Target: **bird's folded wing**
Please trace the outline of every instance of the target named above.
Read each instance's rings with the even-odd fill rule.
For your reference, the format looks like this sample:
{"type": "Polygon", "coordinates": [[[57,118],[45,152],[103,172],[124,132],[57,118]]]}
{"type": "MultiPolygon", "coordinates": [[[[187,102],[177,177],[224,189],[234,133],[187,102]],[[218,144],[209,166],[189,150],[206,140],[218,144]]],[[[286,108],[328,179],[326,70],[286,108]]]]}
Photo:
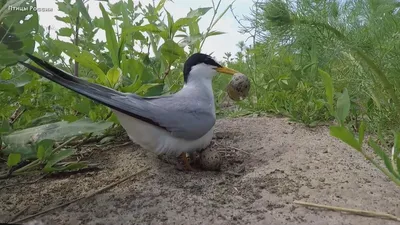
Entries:
{"type": "Polygon", "coordinates": [[[185,102],[180,102],[172,96],[157,98],[145,98],[132,94],[125,94],[110,88],[95,84],[71,75],[32,55],[27,56],[43,69],[33,66],[24,62],[20,62],[21,64],[42,76],[67,88],[89,98],[120,112],[153,125],[157,126],[168,131],[175,137],[191,140],[197,139],[203,136],[212,128],[215,123],[215,117],[206,110],[199,108],[193,108],[187,107],[185,102]]]}

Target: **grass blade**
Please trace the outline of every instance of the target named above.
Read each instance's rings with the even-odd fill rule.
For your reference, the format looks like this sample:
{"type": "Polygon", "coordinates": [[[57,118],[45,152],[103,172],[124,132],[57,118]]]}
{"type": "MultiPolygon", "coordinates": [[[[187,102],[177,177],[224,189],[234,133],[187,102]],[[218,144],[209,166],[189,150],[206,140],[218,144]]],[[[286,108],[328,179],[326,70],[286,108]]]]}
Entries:
{"type": "Polygon", "coordinates": [[[92,25],[92,24],[91,20],[92,21],[88,12],[82,0],[76,0],[77,5],[78,9],[82,15],[87,21],[88,23],[92,25]]]}
{"type": "Polygon", "coordinates": [[[50,168],[55,164],[68,157],[72,155],[75,151],[72,149],[66,149],[68,150],[63,150],[53,154],[49,157],[49,159],[46,165],[45,164],[45,168],[50,168]]]}
{"type": "Polygon", "coordinates": [[[338,98],[337,103],[336,113],[339,121],[342,125],[344,123],[350,111],[350,100],[347,89],[345,88],[341,96],[338,98]]]}
{"type": "Polygon", "coordinates": [[[396,132],[398,133],[395,133],[395,142],[393,147],[392,150],[391,160],[394,167],[397,168],[397,171],[400,175],[400,132],[396,132]]]}
{"type": "Polygon", "coordinates": [[[376,142],[371,139],[369,139],[369,144],[373,149],[376,154],[383,160],[385,165],[389,172],[393,174],[398,179],[400,179],[400,175],[395,172],[393,167],[388,156],[386,154],[376,142]]]}
{"type": "Polygon", "coordinates": [[[362,121],[359,127],[359,143],[361,147],[362,147],[364,139],[365,133],[365,125],[364,121],[362,121]]]}
{"type": "Polygon", "coordinates": [[[334,116],[333,105],[333,96],[334,88],[331,76],[326,72],[320,69],[319,68],[319,72],[322,78],[324,84],[327,100],[330,113],[334,116]]]}
{"type": "Polygon", "coordinates": [[[102,14],[104,21],[104,26],[106,35],[107,45],[109,52],[110,52],[113,64],[115,66],[119,67],[119,59],[118,61],[119,48],[115,33],[113,28],[112,23],[109,17],[107,12],[104,8],[102,4],[100,2],[99,6],[102,12],[102,14]]]}
{"type": "Polygon", "coordinates": [[[330,134],[335,137],[341,140],[349,145],[358,151],[361,151],[361,147],[359,143],[354,137],[352,133],[346,128],[341,126],[334,126],[330,127],[330,134]]]}

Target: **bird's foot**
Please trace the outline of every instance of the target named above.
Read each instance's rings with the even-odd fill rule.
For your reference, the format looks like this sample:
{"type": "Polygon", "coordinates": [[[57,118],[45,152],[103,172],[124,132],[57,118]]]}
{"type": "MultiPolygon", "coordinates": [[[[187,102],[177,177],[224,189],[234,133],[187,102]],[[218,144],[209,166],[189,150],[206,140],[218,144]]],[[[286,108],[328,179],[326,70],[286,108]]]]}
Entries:
{"type": "Polygon", "coordinates": [[[187,153],[183,153],[178,156],[179,157],[174,157],[169,155],[161,154],[157,156],[159,160],[161,160],[163,162],[171,165],[175,165],[176,169],[180,171],[194,171],[197,170],[193,168],[194,165],[197,169],[199,163],[198,162],[199,158],[197,155],[193,154],[189,154],[189,158],[186,154],[187,153]]]}
{"type": "Polygon", "coordinates": [[[186,154],[187,153],[181,153],[179,157],[180,160],[178,160],[177,166],[176,168],[181,171],[195,171],[191,165],[190,166],[190,162],[186,154]]]}

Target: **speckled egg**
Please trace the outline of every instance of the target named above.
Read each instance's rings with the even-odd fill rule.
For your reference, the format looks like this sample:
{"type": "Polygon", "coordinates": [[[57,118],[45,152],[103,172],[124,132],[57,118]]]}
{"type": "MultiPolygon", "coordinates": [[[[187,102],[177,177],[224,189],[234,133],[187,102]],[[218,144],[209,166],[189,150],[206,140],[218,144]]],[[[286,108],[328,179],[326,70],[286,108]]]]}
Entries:
{"type": "Polygon", "coordinates": [[[227,87],[227,92],[230,98],[235,101],[239,101],[242,100],[247,97],[250,89],[250,82],[248,78],[248,77],[243,74],[239,73],[237,73],[233,75],[233,76],[227,87]]]}
{"type": "Polygon", "coordinates": [[[220,170],[222,163],[222,158],[220,153],[214,149],[208,148],[206,149],[200,153],[200,164],[203,169],[207,170],[216,171],[220,170]]]}

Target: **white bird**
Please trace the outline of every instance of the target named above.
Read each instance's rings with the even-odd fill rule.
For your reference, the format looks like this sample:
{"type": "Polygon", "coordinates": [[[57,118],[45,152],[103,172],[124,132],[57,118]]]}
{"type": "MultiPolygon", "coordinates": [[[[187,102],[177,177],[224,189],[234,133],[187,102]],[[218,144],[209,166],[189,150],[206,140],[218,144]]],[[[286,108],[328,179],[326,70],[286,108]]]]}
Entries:
{"type": "Polygon", "coordinates": [[[26,55],[43,69],[36,67],[24,62],[20,62],[21,64],[42,76],[67,88],[111,108],[132,141],[145,149],[151,150],[158,154],[166,153],[181,157],[185,170],[192,170],[187,157],[186,153],[190,154],[207,147],[212,142],[213,130],[216,120],[214,97],[212,87],[212,79],[218,72],[233,75],[236,71],[223,66],[216,62],[211,56],[200,53],[195,53],[188,58],[184,65],[184,87],[175,94],[153,97],[143,97],[129,93],[123,93],[110,88],[89,82],[67,73],[32,55],[26,55]]]}

